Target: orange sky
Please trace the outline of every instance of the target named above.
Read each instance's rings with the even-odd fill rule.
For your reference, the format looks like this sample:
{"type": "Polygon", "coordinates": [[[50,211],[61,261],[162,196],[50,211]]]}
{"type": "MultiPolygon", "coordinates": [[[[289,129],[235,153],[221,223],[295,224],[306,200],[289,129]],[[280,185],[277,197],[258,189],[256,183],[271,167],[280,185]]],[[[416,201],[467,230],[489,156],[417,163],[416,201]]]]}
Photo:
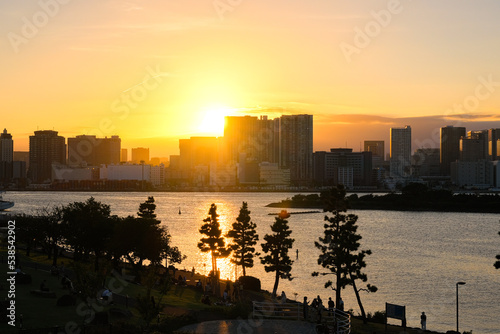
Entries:
{"type": "Polygon", "coordinates": [[[39,2],[22,1],[0,3],[0,90],[1,112],[0,125],[14,135],[15,150],[27,150],[28,137],[37,129],[55,129],[66,137],[82,134],[121,135],[123,147],[149,146],[153,156],[166,156],[177,153],[177,139],[197,135],[221,135],[221,119],[224,114],[241,115],[275,110],[286,114],[307,113],[315,115],[315,150],[348,145],[357,150],[361,140],[377,139],[388,140],[389,128],[404,126],[406,121],[414,120],[423,142],[440,123],[435,123],[427,129],[422,117],[445,118],[440,126],[460,124],[449,116],[467,117],[470,127],[484,126],[471,121],[491,121],[484,125],[499,127],[498,108],[500,101],[500,45],[498,41],[500,3],[493,1],[379,1],[248,1],[117,1],[68,1],[48,0],[39,2]]]}

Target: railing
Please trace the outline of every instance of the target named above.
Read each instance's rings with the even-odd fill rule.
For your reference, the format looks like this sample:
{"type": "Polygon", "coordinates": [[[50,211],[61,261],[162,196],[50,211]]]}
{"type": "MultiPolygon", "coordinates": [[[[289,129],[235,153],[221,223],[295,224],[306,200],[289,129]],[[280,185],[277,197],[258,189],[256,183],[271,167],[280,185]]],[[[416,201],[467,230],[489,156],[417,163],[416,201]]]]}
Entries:
{"type": "Polygon", "coordinates": [[[328,322],[327,326],[331,329],[333,333],[340,334],[350,334],[351,332],[351,317],[349,313],[336,309],[335,308],[333,314],[333,318],[332,320],[328,322]]]}
{"type": "Polygon", "coordinates": [[[253,301],[253,311],[252,315],[254,318],[257,316],[268,318],[293,319],[300,320],[302,315],[301,308],[302,304],[298,303],[279,303],[263,302],[259,302],[253,301]]]}

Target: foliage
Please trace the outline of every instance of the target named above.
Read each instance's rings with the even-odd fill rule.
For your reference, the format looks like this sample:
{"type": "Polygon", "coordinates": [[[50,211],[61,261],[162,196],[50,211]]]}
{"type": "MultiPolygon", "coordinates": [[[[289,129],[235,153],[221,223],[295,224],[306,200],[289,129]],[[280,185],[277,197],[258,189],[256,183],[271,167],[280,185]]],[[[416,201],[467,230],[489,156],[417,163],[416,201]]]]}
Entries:
{"type": "Polygon", "coordinates": [[[215,276],[217,272],[217,258],[222,258],[227,257],[231,253],[231,249],[226,247],[225,243],[225,239],[222,234],[218,220],[217,208],[215,204],[211,204],[211,206],[208,213],[208,217],[203,220],[204,224],[202,226],[199,230],[200,233],[207,236],[201,238],[198,244],[198,248],[203,252],[211,252],[212,258],[212,270],[215,276]]]}
{"type": "Polygon", "coordinates": [[[267,254],[267,255],[260,257],[261,262],[264,266],[266,272],[274,272],[276,273],[273,291],[273,296],[276,296],[276,294],[280,278],[285,279],[292,280],[291,271],[293,262],[288,255],[288,251],[292,247],[295,240],[289,237],[293,231],[289,230],[288,221],[279,217],[275,217],[275,223],[271,227],[273,234],[266,234],[264,238],[266,243],[261,244],[263,252],[267,254]]]}
{"type": "Polygon", "coordinates": [[[97,201],[91,196],[86,202],[74,202],[60,208],[65,243],[70,246],[74,254],[75,260],[88,259],[91,253],[94,255],[95,263],[94,268],[97,272],[99,268],[99,260],[105,251],[113,233],[113,221],[111,218],[111,214],[110,206],[97,201]]]}
{"type": "MultiPolygon", "coordinates": [[[[335,288],[331,279],[325,283],[325,288],[332,287],[336,292],[336,305],[339,305],[341,297],[341,290],[347,286],[352,285],[364,320],[366,317],[359,294],[361,290],[372,292],[378,291],[376,287],[368,284],[366,288],[357,289],[356,284],[356,280],[367,281],[367,275],[362,272],[362,268],[366,267],[365,256],[371,254],[371,250],[364,250],[358,251],[360,244],[361,235],[357,234],[357,216],[352,214],[343,214],[347,211],[349,204],[345,196],[346,192],[344,186],[339,186],[321,194],[324,200],[324,211],[332,212],[332,217],[325,216],[324,219],[327,223],[324,224],[324,237],[320,237],[314,244],[321,252],[318,258],[318,264],[331,272],[327,273],[322,273],[322,275],[332,274],[336,277],[335,288]]],[[[319,272],[314,272],[312,276],[318,276],[319,272]]]]}
{"type": "Polygon", "coordinates": [[[233,257],[230,262],[242,267],[243,271],[243,276],[246,276],[246,268],[252,268],[254,264],[254,254],[258,256],[261,254],[255,252],[255,248],[253,247],[257,242],[259,238],[258,234],[256,232],[256,224],[251,221],[250,213],[246,202],[243,202],[242,206],[240,209],[239,215],[236,219],[236,222],[232,224],[232,229],[227,233],[226,237],[233,238],[232,242],[229,246],[233,252],[233,257]]]}

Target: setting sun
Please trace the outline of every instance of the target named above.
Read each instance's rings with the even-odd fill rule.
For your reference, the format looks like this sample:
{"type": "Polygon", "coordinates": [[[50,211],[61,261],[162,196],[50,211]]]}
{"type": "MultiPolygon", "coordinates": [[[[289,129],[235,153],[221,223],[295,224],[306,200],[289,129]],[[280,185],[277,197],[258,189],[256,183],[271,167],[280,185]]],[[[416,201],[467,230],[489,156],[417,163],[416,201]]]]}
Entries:
{"type": "Polygon", "coordinates": [[[229,108],[224,106],[214,105],[216,106],[211,106],[201,111],[200,116],[200,122],[198,126],[198,130],[204,134],[208,134],[218,136],[222,136],[224,131],[224,117],[232,114],[232,110],[229,108]]]}

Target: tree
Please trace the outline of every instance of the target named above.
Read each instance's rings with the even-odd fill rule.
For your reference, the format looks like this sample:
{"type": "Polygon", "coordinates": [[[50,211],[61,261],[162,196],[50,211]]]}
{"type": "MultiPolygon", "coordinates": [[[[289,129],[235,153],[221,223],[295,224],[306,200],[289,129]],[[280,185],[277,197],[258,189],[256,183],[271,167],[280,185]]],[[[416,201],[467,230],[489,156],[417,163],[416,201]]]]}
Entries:
{"type": "Polygon", "coordinates": [[[140,204],[137,215],[141,218],[148,219],[156,220],[156,213],[155,215],[156,204],[154,204],[155,201],[153,196],[148,196],[148,199],[144,202],[140,204]]]}
{"type": "Polygon", "coordinates": [[[217,275],[217,258],[222,258],[227,257],[231,253],[231,249],[226,247],[225,243],[225,239],[222,234],[218,220],[217,208],[215,204],[211,204],[211,206],[208,213],[208,217],[203,220],[204,224],[202,226],[199,230],[200,233],[206,235],[206,237],[201,238],[198,244],[198,248],[203,252],[211,252],[212,260],[212,270],[214,275],[217,275]]]}
{"type": "Polygon", "coordinates": [[[254,254],[258,256],[261,254],[255,252],[255,248],[253,247],[257,242],[259,238],[258,234],[256,232],[256,224],[251,221],[250,213],[246,202],[243,202],[239,215],[236,219],[236,222],[232,224],[232,229],[227,233],[226,237],[233,238],[233,242],[229,246],[233,252],[233,257],[230,261],[238,266],[242,266],[243,272],[243,276],[246,276],[246,268],[252,268],[254,264],[254,254]]]}
{"type": "MultiPolygon", "coordinates": [[[[362,272],[362,268],[366,267],[365,256],[371,254],[371,250],[366,250],[358,251],[360,245],[359,241],[362,237],[357,233],[357,216],[352,214],[344,214],[348,208],[348,203],[345,196],[346,192],[344,186],[339,186],[321,194],[324,200],[324,212],[332,212],[332,217],[325,216],[324,233],[324,237],[320,237],[314,244],[321,252],[318,259],[318,264],[331,271],[328,273],[322,273],[322,275],[332,274],[336,276],[335,289],[333,286],[333,282],[330,280],[325,283],[325,288],[332,287],[336,292],[336,303],[338,306],[341,298],[341,290],[349,285],[353,286],[364,321],[366,321],[366,315],[359,295],[359,291],[364,290],[370,292],[375,292],[378,288],[368,284],[366,289],[358,289],[356,286],[356,280],[360,279],[363,283],[367,281],[367,275],[362,272]]],[[[314,272],[312,276],[318,276],[319,272],[314,272]]]]}
{"type": "Polygon", "coordinates": [[[280,278],[285,279],[292,280],[291,271],[293,262],[288,255],[288,251],[292,247],[295,240],[289,237],[293,231],[289,230],[288,221],[280,217],[276,217],[275,222],[271,227],[273,234],[267,234],[263,237],[266,243],[261,244],[263,252],[267,254],[266,256],[260,257],[261,263],[265,265],[265,272],[275,272],[275,281],[272,294],[275,298],[280,278]]]}
{"type": "Polygon", "coordinates": [[[115,229],[111,243],[111,247],[116,264],[116,258],[125,257],[135,270],[137,280],[139,280],[143,265],[144,260],[148,260],[155,265],[159,265],[164,260],[176,263],[181,263],[186,257],[182,255],[178,248],[171,245],[171,236],[165,226],[160,226],[161,221],[157,220],[154,212],[156,208],[153,197],[148,197],[147,201],[140,204],[137,218],[132,216],[120,219],[115,225],[115,229]]]}
{"type": "Polygon", "coordinates": [[[61,208],[61,215],[65,231],[65,235],[66,243],[73,248],[75,260],[82,259],[87,261],[92,253],[94,256],[94,267],[97,272],[99,265],[99,260],[106,252],[113,233],[113,225],[114,219],[112,219],[110,206],[97,201],[91,196],[86,202],[73,202],[61,208]]]}

